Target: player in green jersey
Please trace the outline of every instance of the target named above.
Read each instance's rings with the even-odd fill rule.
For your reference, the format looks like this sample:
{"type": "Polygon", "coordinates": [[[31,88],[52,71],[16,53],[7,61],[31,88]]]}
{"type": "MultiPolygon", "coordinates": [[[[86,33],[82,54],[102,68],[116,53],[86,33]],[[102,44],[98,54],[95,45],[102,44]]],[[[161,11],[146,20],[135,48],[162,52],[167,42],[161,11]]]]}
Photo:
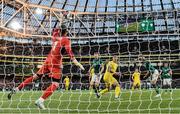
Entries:
{"type": "Polygon", "coordinates": [[[171,89],[172,77],[172,71],[168,63],[164,63],[163,67],[161,69],[161,77],[163,80],[163,88],[167,89],[165,91],[166,93],[168,88],[169,89],[171,93],[171,89]]]}
{"type": "Polygon", "coordinates": [[[144,66],[148,72],[147,73],[144,77],[144,78],[148,76],[149,72],[150,74],[150,78],[152,87],[155,88],[156,94],[158,94],[154,97],[160,97],[161,96],[160,93],[160,88],[158,84],[157,83],[158,79],[160,75],[159,71],[148,61],[146,61],[144,56],[141,55],[139,59],[141,59],[144,65],[144,66]]]}
{"type": "Polygon", "coordinates": [[[102,77],[102,73],[104,69],[103,65],[103,61],[99,58],[99,55],[96,51],[94,54],[95,59],[94,57],[94,59],[91,66],[90,70],[91,72],[91,69],[94,69],[94,73],[91,74],[93,74],[90,78],[91,82],[90,80],[90,92],[91,90],[90,94],[92,94],[92,90],[93,88],[95,92],[98,97],[97,93],[98,95],[99,88],[99,84],[102,77]]]}

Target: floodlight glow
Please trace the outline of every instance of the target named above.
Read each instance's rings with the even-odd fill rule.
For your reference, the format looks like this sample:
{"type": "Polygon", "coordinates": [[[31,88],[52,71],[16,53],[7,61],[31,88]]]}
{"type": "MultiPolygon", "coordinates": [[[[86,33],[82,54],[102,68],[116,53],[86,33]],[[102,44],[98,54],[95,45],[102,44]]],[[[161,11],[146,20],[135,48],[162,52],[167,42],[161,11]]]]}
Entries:
{"type": "Polygon", "coordinates": [[[21,29],[22,27],[18,21],[14,20],[12,22],[11,20],[10,26],[12,29],[17,30],[21,29]]]}
{"type": "Polygon", "coordinates": [[[41,8],[37,8],[35,11],[35,13],[41,15],[39,14],[43,14],[43,10],[41,8]]]}

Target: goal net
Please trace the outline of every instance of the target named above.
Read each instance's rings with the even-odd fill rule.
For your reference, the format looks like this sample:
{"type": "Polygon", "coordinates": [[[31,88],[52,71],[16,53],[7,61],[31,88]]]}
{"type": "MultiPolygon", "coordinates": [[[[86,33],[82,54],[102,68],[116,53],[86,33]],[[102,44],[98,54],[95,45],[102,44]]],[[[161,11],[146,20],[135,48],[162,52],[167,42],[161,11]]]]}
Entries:
{"type": "MultiPolygon", "coordinates": [[[[0,91],[0,113],[176,113],[180,112],[179,108],[180,104],[179,99],[179,64],[180,59],[179,56],[180,45],[179,36],[179,11],[164,11],[131,13],[126,12],[121,14],[117,13],[99,14],[94,13],[86,14],[73,14],[66,18],[63,23],[68,27],[68,35],[71,39],[71,46],[74,54],[78,61],[85,67],[85,71],[81,70],[73,64],[66,53],[63,53],[63,66],[61,79],[59,82],[60,87],[44,102],[46,109],[42,110],[38,109],[34,104],[36,100],[40,97],[43,92],[52,82],[52,81],[48,79],[48,74],[26,86],[20,91],[18,91],[9,101],[7,98],[8,93],[29,77],[35,74],[41,68],[44,61],[51,49],[52,45],[51,39],[36,37],[22,38],[16,37],[0,37],[0,91]],[[100,98],[98,98],[94,90],[90,91],[90,83],[92,79],[90,69],[93,65],[94,55],[97,51],[104,65],[105,70],[102,73],[102,77],[98,86],[99,90],[100,98]],[[113,55],[117,55],[118,59],[116,63],[118,66],[116,72],[117,75],[112,75],[116,81],[107,83],[104,80],[104,76],[110,67],[107,63],[112,60],[113,55]],[[137,82],[138,84],[134,86],[135,78],[132,78],[136,68],[140,75],[140,81],[137,82]],[[163,68],[166,63],[170,70],[164,73],[171,76],[163,78],[163,68]],[[115,98],[116,85],[120,84],[120,94],[118,98],[115,98]],[[108,83],[110,85],[106,94],[101,95],[100,92],[106,88],[108,83]],[[156,84],[153,82],[154,75],[158,76],[156,84]],[[69,84],[67,84],[65,78],[69,78],[69,84]],[[146,67],[145,62],[147,62],[150,67],[146,67]],[[157,70],[159,74],[154,74],[157,70]],[[135,88],[139,85],[139,88],[135,88]]],[[[38,30],[41,34],[43,30],[38,30]]],[[[31,23],[32,19],[27,22],[31,23]]]]}

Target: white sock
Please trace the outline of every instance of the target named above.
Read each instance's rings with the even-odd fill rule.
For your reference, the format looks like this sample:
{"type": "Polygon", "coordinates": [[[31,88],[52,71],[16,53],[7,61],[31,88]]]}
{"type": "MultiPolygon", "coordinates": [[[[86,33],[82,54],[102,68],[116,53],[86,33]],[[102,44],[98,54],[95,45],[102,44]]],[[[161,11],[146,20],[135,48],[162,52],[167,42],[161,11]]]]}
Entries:
{"type": "Polygon", "coordinates": [[[41,96],[38,100],[42,102],[44,102],[44,100],[41,96]]]}
{"type": "Polygon", "coordinates": [[[16,86],[15,91],[18,92],[19,90],[18,86],[17,88],[16,86]]]}

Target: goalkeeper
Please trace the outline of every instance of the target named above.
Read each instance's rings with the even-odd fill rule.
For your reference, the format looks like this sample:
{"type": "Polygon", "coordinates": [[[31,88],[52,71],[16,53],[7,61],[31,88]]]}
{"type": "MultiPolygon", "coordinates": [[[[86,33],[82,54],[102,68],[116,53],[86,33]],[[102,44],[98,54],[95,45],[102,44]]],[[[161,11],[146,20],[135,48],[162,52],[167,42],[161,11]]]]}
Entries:
{"type": "Polygon", "coordinates": [[[116,99],[119,98],[120,92],[120,85],[117,80],[112,76],[117,75],[118,75],[120,74],[116,72],[118,66],[117,61],[118,57],[117,59],[117,56],[114,55],[112,61],[109,61],[107,65],[106,66],[106,70],[103,78],[106,86],[106,88],[100,91],[99,96],[99,97],[108,92],[109,92],[113,84],[115,87],[115,97],[116,99]]]}
{"type": "Polygon", "coordinates": [[[90,69],[90,94],[92,94],[92,90],[93,88],[95,93],[98,97],[99,88],[99,84],[102,77],[102,73],[104,68],[103,66],[103,62],[99,57],[99,55],[96,51],[94,54],[95,59],[93,60],[92,65],[90,69]]]}
{"type": "Polygon", "coordinates": [[[35,101],[35,105],[39,107],[41,109],[45,109],[44,102],[49,96],[51,96],[54,91],[59,87],[59,83],[61,78],[62,72],[62,53],[61,51],[64,47],[65,49],[73,63],[77,66],[79,66],[83,71],[84,69],[84,68],[75,58],[71,48],[71,43],[67,35],[67,27],[64,25],[62,25],[60,30],[57,30],[53,32],[52,42],[52,48],[46,59],[44,63],[37,73],[32,76],[28,78],[17,87],[11,91],[8,95],[8,99],[11,99],[12,95],[23,88],[28,84],[31,83],[39,78],[43,77],[45,75],[43,74],[48,74],[50,79],[52,82],[50,86],[45,90],[43,94],[39,99],[35,101]]]}
{"type": "Polygon", "coordinates": [[[148,69],[148,71],[144,77],[144,78],[148,76],[148,75],[150,72],[151,84],[154,89],[155,87],[156,95],[155,97],[160,97],[161,96],[160,93],[160,88],[158,84],[157,83],[158,79],[160,75],[159,71],[148,61],[145,60],[145,57],[141,56],[140,55],[140,60],[141,58],[145,67],[147,71],[148,69]]]}
{"type": "MultiPolygon", "coordinates": [[[[163,88],[168,89],[170,89],[170,93],[172,93],[171,87],[172,79],[172,71],[168,64],[169,63],[164,63],[164,65],[161,69],[161,77],[163,80],[163,88]]],[[[167,90],[164,91],[167,92],[167,90]]]]}

